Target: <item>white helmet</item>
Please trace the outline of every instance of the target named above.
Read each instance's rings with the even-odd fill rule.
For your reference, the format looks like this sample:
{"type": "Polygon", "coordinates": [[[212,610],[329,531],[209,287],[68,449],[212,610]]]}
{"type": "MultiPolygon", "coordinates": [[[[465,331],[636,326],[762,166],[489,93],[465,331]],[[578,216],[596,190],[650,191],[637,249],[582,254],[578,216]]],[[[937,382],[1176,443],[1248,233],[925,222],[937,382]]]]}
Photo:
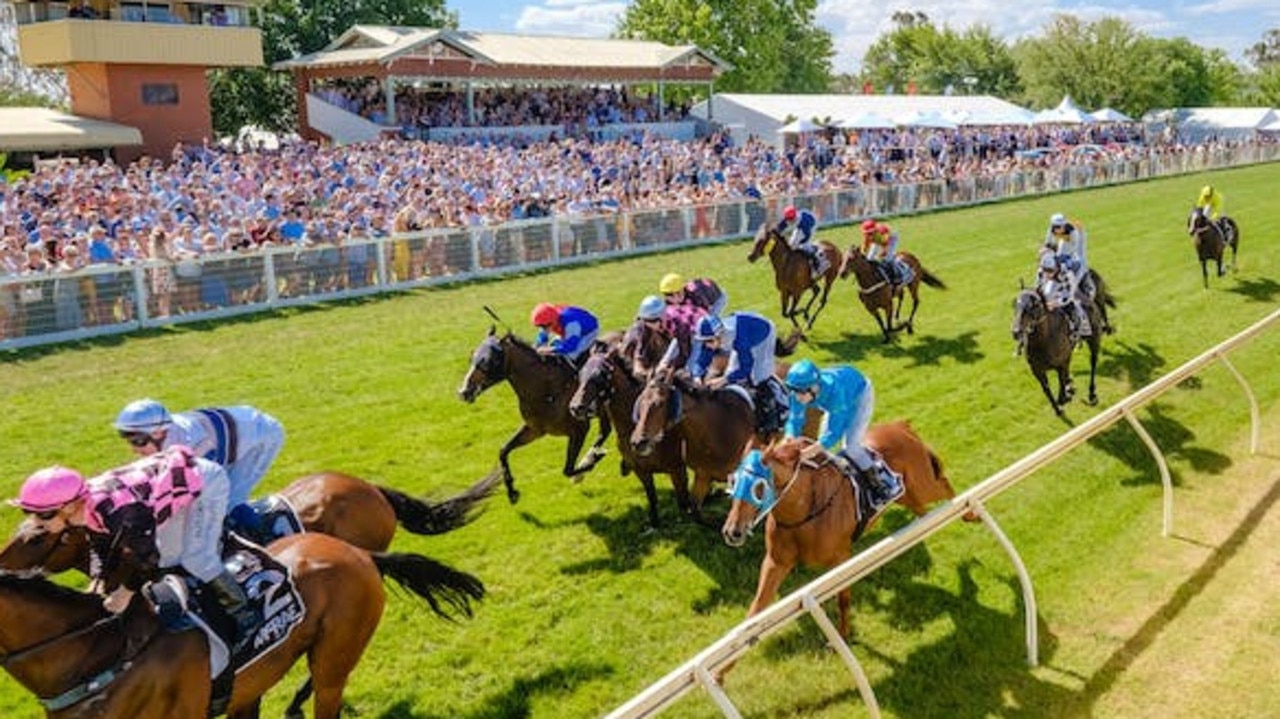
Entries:
{"type": "Polygon", "coordinates": [[[1051,271],[1055,271],[1058,267],[1057,259],[1053,253],[1049,252],[1045,252],[1041,254],[1039,266],[1041,270],[1051,271]]]}
{"type": "Polygon", "coordinates": [[[637,318],[644,320],[653,320],[660,319],[665,311],[666,303],[663,297],[656,295],[649,295],[644,298],[638,307],[637,318]]]}
{"type": "Polygon", "coordinates": [[[149,433],[155,430],[164,428],[171,424],[172,420],[170,413],[161,403],[152,399],[140,399],[130,403],[123,408],[117,417],[113,425],[119,432],[142,432],[149,433]]]}
{"type": "Polygon", "coordinates": [[[1067,220],[1064,214],[1060,213],[1056,213],[1051,216],[1050,222],[1051,227],[1056,228],[1066,227],[1067,220]]]}

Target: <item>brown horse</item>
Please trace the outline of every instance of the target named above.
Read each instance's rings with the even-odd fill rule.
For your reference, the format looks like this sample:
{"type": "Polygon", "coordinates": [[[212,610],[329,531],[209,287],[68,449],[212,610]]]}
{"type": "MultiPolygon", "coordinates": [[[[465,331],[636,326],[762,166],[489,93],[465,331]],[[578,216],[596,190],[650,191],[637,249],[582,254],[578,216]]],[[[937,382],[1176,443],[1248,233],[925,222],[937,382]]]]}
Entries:
{"type": "Polygon", "coordinates": [[[1217,276],[1221,277],[1225,273],[1223,257],[1228,246],[1231,250],[1231,261],[1228,266],[1234,269],[1236,262],[1236,254],[1238,250],[1239,232],[1238,227],[1233,219],[1223,216],[1216,224],[1207,216],[1202,207],[1196,207],[1191,211],[1188,221],[1188,234],[1194,238],[1194,244],[1201,267],[1204,287],[1208,288],[1208,262],[1212,261],[1216,264],[1217,276]]]}
{"type": "Polygon", "coordinates": [[[683,440],[685,465],[695,473],[692,497],[692,515],[705,523],[701,508],[714,480],[724,482],[737,466],[746,448],[755,435],[756,419],[751,402],[734,388],[710,389],[695,386],[671,367],[653,374],[635,401],[635,424],[630,435],[630,442],[637,456],[646,457],[652,455],[671,433],[678,433],[683,440]]]}
{"type": "MultiPolygon", "coordinates": [[[[1063,415],[1063,406],[1071,401],[1075,393],[1074,384],[1070,372],[1070,363],[1077,342],[1072,342],[1070,324],[1065,310],[1050,311],[1043,296],[1035,289],[1023,289],[1015,299],[1012,332],[1019,354],[1025,353],[1029,367],[1057,415],[1063,415]],[[1058,376],[1059,391],[1056,398],[1050,389],[1047,373],[1052,369],[1058,376]]],[[[1096,383],[1096,370],[1104,319],[1098,308],[1099,302],[1090,302],[1085,306],[1093,331],[1084,339],[1090,350],[1090,372],[1088,402],[1091,406],[1097,404],[1096,383]]]]}
{"type": "MultiPolygon", "coordinates": [[[[71,703],[63,708],[47,708],[48,717],[129,717],[133,719],[200,719],[207,715],[211,691],[207,642],[198,630],[173,633],[163,630],[143,601],[135,599],[122,616],[108,615],[102,608],[101,596],[70,591],[33,575],[0,574],[0,662],[18,682],[44,700],[62,698],[71,703]]],[[[381,577],[389,576],[428,601],[437,613],[449,617],[440,602],[469,615],[471,600],[483,596],[483,587],[477,579],[417,555],[368,553],[324,534],[301,534],[274,542],[267,551],[287,568],[306,607],[305,617],[286,639],[236,676],[227,714],[234,719],[257,717],[260,697],[283,677],[299,658],[306,655],[311,678],[302,690],[315,692],[313,712],[315,719],[337,719],[341,708],[343,690],[379,622],[386,599],[381,577]]],[[[301,717],[301,690],[286,716],[301,717]]]]}
{"type": "MultiPolygon", "coordinates": [[[[342,473],[329,471],[301,477],[270,497],[283,499],[296,512],[304,530],[334,536],[362,549],[379,552],[389,548],[398,524],[411,533],[426,535],[443,534],[466,525],[479,514],[480,504],[492,494],[498,479],[496,475],[482,479],[463,492],[436,503],[342,473]]],[[[88,572],[89,542],[87,531],[77,526],[59,534],[55,547],[42,557],[41,566],[47,573],[58,573],[74,568],[88,572]]],[[[12,545],[0,551],[0,570],[13,570],[34,566],[30,559],[22,556],[12,545]]]]}
{"type": "Polygon", "coordinates": [[[650,525],[659,527],[659,519],[654,474],[667,474],[670,478],[679,510],[684,514],[694,514],[688,487],[688,472],[684,461],[682,435],[677,431],[668,432],[645,455],[638,452],[630,441],[636,422],[632,412],[645,383],[633,376],[630,364],[616,345],[593,353],[580,370],[578,388],[570,401],[570,410],[577,418],[584,419],[605,412],[617,432],[617,444],[620,452],[624,475],[634,470],[646,493],[650,525]]]}
{"type": "MultiPolygon", "coordinates": [[[[762,562],[756,594],[747,615],[755,615],[775,600],[782,582],[797,564],[828,569],[852,557],[852,544],[880,515],[866,516],[851,482],[825,454],[815,461],[801,459],[801,452],[814,442],[807,437],[783,439],[764,450],[762,457],[773,476],[750,479],[768,486],[735,488],[731,508],[721,532],[729,546],[742,547],[754,526],[766,520],[766,553],[762,562]]],[[[866,434],[865,445],[879,453],[889,467],[901,475],[905,490],[897,502],[921,517],[932,503],[956,496],[939,459],[904,420],[871,426],[866,434]]],[[[840,633],[848,637],[849,589],[838,593],[840,633]]]]}
{"type": "Polygon", "coordinates": [[[908,334],[914,334],[914,319],[919,305],[918,290],[921,282],[938,289],[947,289],[941,280],[924,268],[916,257],[908,252],[898,252],[897,259],[911,270],[912,278],[907,284],[892,284],[875,264],[864,255],[858,245],[854,244],[847,251],[841,273],[842,278],[852,273],[858,285],[860,300],[877,322],[886,343],[890,342],[892,334],[905,328],[908,334]],[[905,321],[900,320],[905,297],[904,291],[910,294],[912,305],[908,316],[905,321]]]}
{"type": "Polygon", "coordinates": [[[514,504],[519,498],[507,458],[512,451],[545,435],[567,436],[569,440],[563,470],[565,477],[576,478],[591,470],[604,456],[603,444],[612,431],[607,416],[600,416],[600,434],[581,463],[576,463],[590,429],[590,421],[573,417],[569,411],[569,402],[577,388],[577,369],[565,357],[541,355],[534,347],[509,332],[499,337],[493,326],[473,353],[470,367],[458,392],[461,399],[471,404],[485,390],[504,380],[509,382],[517,397],[523,424],[500,449],[499,458],[509,501],[514,504]]]}
{"type": "Polygon", "coordinates": [[[791,247],[790,243],[772,225],[763,225],[758,230],[748,260],[753,263],[767,252],[774,269],[776,287],[780,293],[782,314],[798,328],[797,314],[805,318],[805,327],[810,328],[827,302],[831,288],[841,271],[841,257],[839,249],[831,242],[821,241],[815,243],[826,259],[828,266],[821,278],[813,278],[810,260],[807,254],[791,247]],[[800,302],[806,291],[812,294],[801,309],[800,302]],[[818,301],[817,310],[813,309],[814,301],[818,301]]]}

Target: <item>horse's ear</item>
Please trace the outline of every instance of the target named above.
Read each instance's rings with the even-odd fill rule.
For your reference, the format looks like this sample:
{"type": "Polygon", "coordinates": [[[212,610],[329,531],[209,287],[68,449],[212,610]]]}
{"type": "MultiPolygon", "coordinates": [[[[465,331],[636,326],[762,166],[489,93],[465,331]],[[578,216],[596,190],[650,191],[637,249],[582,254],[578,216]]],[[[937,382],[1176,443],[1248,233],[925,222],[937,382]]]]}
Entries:
{"type": "Polygon", "coordinates": [[[1021,277],[1019,277],[1019,289],[1022,290],[1026,290],[1026,286],[1025,279],[1021,277]]]}
{"type": "Polygon", "coordinates": [[[492,337],[492,336],[496,335],[496,325],[492,324],[491,324],[489,329],[488,332],[488,336],[492,337]]]}

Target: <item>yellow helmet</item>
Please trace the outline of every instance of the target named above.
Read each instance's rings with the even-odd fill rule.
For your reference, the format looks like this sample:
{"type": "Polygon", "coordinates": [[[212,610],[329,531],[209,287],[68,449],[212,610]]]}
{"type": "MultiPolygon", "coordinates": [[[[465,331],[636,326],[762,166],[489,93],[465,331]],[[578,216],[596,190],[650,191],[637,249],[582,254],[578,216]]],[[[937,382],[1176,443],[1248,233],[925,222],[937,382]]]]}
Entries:
{"type": "Polygon", "coordinates": [[[659,285],[659,291],[663,294],[669,294],[681,291],[685,285],[685,281],[683,277],[676,273],[668,273],[661,278],[659,285]]]}
{"type": "Polygon", "coordinates": [[[1205,185],[1201,190],[1200,197],[1206,199],[1213,195],[1213,189],[1211,185],[1205,185]]]}

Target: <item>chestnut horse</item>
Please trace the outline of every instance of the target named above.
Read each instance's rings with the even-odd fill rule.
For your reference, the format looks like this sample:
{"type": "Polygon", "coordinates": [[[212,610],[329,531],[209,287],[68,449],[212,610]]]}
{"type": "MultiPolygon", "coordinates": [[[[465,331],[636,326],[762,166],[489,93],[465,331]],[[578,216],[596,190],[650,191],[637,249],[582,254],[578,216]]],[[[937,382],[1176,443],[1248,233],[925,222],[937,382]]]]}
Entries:
{"type": "MultiPolygon", "coordinates": [[[[728,545],[742,547],[755,525],[766,520],[766,553],[761,565],[757,590],[747,615],[755,615],[775,600],[782,582],[796,565],[831,568],[852,557],[852,545],[880,516],[866,516],[852,484],[826,453],[815,461],[802,460],[800,453],[814,442],[807,437],[787,438],[764,449],[763,458],[773,477],[759,477],[749,481],[765,483],[768,487],[736,487],[731,507],[721,532],[728,545]],[[777,498],[766,505],[764,497],[777,498]]],[[[889,467],[902,476],[905,490],[896,501],[921,517],[930,504],[956,496],[939,459],[904,420],[871,426],[865,435],[865,445],[879,453],[889,467]]],[[[848,587],[838,594],[840,635],[848,637],[848,614],[850,595],[848,587]]]]}
{"type": "MultiPolygon", "coordinates": [[[[369,551],[384,551],[389,547],[398,524],[411,533],[426,535],[443,534],[466,525],[478,515],[480,504],[492,494],[497,482],[497,475],[482,479],[463,492],[436,503],[413,497],[394,489],[372,483],[344,473],[330,471],[303,476],[270,497],[284,499],[294,510],[306,531],[327,534],[369,551]]],[[[87,573],[89,557],[88,533],[78,526],[61,533],[56,547],[42,558],[41,566],[49,573],[59,573],[75,567],[87,573]]],[[[32,565],[6,548],[0,551],[0,570],[21,569],[32,565]]]]}
{"type": "Polygon", "coordinates": [[[1211,261],[1215,262],[1218,278],[1224,275],[1223,257],[1228,246],[1231,250],[1231,261],[1228,266],[1234,268],[1238,249],[1239,233],[1238,227],[1233,219],[1223,216],[1216,224],[1206,215],[1202,207],[1195,207],[1191,212],[1187,223],[1188,234],[1194,238],[1194,244],[1201,267],[1204,287],[1208,288],[1208,277],[1207,264],[1211,261]]]}
{"type": "Polygon", "coordinates": [[[751,402],[735,388],[711,389],[697,386],[670,367],[652,374],[635,401],[635,424],[630,435],[630,442],[637,457],[649,457],[674,433],[681,437],[684,463],[694,474],[692,497],[692,516],[705,524],[701,509],[714,481],[724,482],[738,465],[749,442],[755,437],[756,419],[751,402]]]}
{"type": "Polygon", "coordinates": [[[590,420],[576,419],[569,411],[569,402],[577,387],[577,369],[565,357],[540,354],[533,346],[509,332],[499,337],[493,326],[473,353],[470,367],[458,392],[461,399],[470,404],[485,390],[504,380],[509,382],[517,397],[523,424],[500,449],[499,459],[509,501],[514,505],[519,499],[508,459],[510,452],[547,434],[569,438],[563,470],[565,477],[576,478],[591,470],[604,456],[603,444],[612,431],[607,416],[600,416],[600,434],[581,463],[576,463],[590,429],[590,420]]]}
{"type": "MultiPolygon", "coordinates": [[[[30,574],[0,573],[0,663],[18,682],[43,700],[62,699],[64,706],[45,706],[48,717],[129,717],[133,719],[203,719],[209,710],[211,687],[207,642],[198,630],[175,633],[163,630],[145,603],[136,598],[121,616],[105,613],[100,596],[72,591],[30,574]]],[[[327,535],[306,533],[275,541],[266,551],[287,568],[306,607],[304,618],[286,639],[236,676],[227,714],[234,719],[257,717],[261,696],[283,678],[299,657],[306,656],[311,676],[303,690],[316,692],[313,711],[315,719],[337,719],[341,708],[343,690],[379,622],[386,601],[381,577],[389,576],[428,601],[438,614],[449,616],[440,603],[469,615],[470,601],[484,596],[480,580],[417,555],[369,553],[327,535]]],[[[301,717],[301,700],[296,696],[287,716],[301,717]]]]}
{"type": "Polygon", "coordinates": [[[815,241],[816,246],[826,258],[828,266],[823,275],[817,279],[813,277],[811,261],[805,252],[792,248],[790,244],[775,227],[767,224],[758,229],[748,261],[753,263],[767,252],[775,273],[775,285],[780,293],[782,315],[793,322],[796,327],[801,327],[795,316],[800,315],[806,320],[805,329],[810,328],[827,302],[832,286],[841,272],[841,256],[838,247],[828,241],[815,241]],[[800,308],[801,299],[807,291],[811,293],[807,302],[800,308]],[[813,309],[814,301],[818,301],[817,310],[813,309]]]}
{"type": "Polygon", "coordinates": [[[930,286],[939,289],[947,289],[941,280],[924,268],[916,257],[908,252],[898,252],[897,259],[911,270],[912,278],[907,284],[891,284],[879,269],[862,252],[858,244],[853,244],[845,256],[841,277],[846,277],[852,273],[858,286],[860,300],[877,322],[885,343],[890,342],[892,333],[905,329],[909,335],[914,333],[914,320],[919,304],[918,290],[921,281],[930,286]],[[912,305],[908,316],[905,321],[900,320],[906,293],[910,294],[912,305]]]}
{"type": "Polygon", "coordinates": [[[678,508],[682,514],[694,514],[688,487],[688,474],[683,455],[683,438],[678,431],[667,432],[646,454],[640,454],[630,441],[637,422],[632,412],[645,383],[632,375],[630,364],[616,344],[593,352],[580,371],[578,387],[568,406],[574,415],[582,420],[605,412],[617,432],[617,444],[620,452],[624,475],[634,470],[646,493],[650,526],[659,527],[659,519],[654,474],[666,474],[670,477],[678,508]]]}
{"type": "MultiPolygon", "coordinates": [[[[1076,391],[1070,372],[1071,360],[1076,344],[1071,337],[1070,323],[1065,310],[1050,311],[1043,296],[1035,289],[1023,289],[1015,299],[1012,332],[1018,354],[1025,353],[1029,367],[1056,414],[1063,415],[1063,406],[1072,400],[1076,391]],[[1051,370],[1057,373],[1059,391],[1056,397],[1050,388],[1047,373],[1051,370]]],[[[1092,406],[1097,404],[1096,383],[1096,371],[1104,319],[1098,308],[1100,302],[1090,302],[1086,309],[1093,331],[1083,339],[1088,344],[1090,359],[1089,389],[1087,403],[1092,406]]]]}

